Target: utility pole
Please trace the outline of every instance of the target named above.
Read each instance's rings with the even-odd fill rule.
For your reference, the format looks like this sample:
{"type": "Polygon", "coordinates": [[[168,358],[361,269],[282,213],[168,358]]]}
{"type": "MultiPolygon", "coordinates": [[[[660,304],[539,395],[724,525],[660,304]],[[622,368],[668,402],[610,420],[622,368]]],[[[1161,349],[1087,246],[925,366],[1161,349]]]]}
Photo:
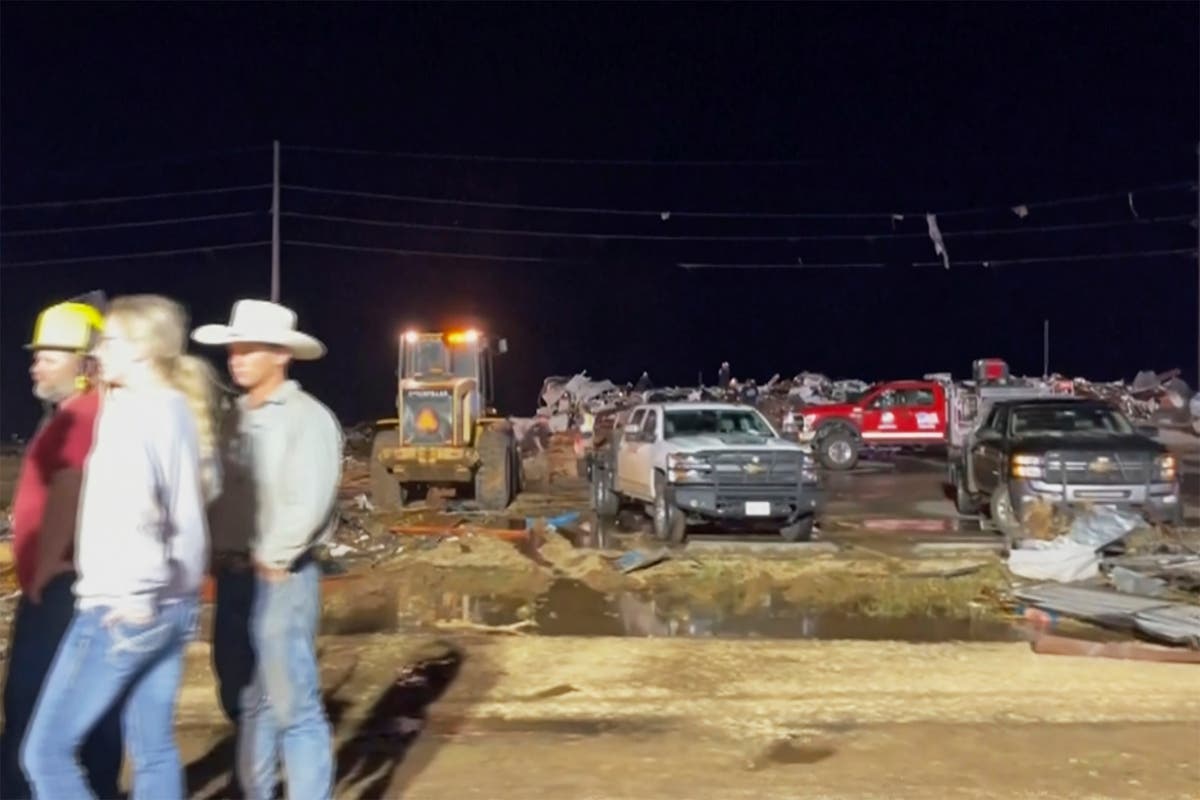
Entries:
{"type": "Polygon", "coordinates": [[[1043,377],[1048,378],[1050,374],[1049,369],[1050,335],[1050,323],[1049,319],[1045,319],[1043,329],[1043,377]]]}
{"type": "Polygon", "coordinates": [[[272,238],[271,261],[271,302],[279,302],[280,278],[280,142],[276,139],[273,143],[273,178],[272,201],[272,238]]]}

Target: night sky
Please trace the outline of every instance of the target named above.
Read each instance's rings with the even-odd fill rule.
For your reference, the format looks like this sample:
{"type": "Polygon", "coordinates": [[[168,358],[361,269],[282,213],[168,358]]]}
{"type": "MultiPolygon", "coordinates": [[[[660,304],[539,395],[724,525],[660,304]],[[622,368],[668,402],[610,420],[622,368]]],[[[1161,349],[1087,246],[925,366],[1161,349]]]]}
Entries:
{"type": "Polygon", "coordinates": [[[1190,255],[1143,255],[1194,248],[1200,105],[1200,3],[1167,4],[579,5],[5,4],[0,9],[0,411],[0,433],[28,435],[40,411],[29,390],[23,345],[41,306],[89,290],[165,293],[186,303],[196,323],[226,320],[233,300],[269,294],[269,246],[59,264],[30,263],[269,241],[269,188],[195,196],[175,193],[270,183],[272,139],[281,140],[284,186],[483,203],[475,206],[283,189],[282,299],[331,350],[330,357],[293,373],[349,423],[390,413],[397,332],[407,325],[473,321],[510,340],[497,374],[502,411],[529,415],[544,375],[578,372],[633,382],[644,369],[659,384],[712,380],[722,359],[747,378],[814,370],[836,377],[895,378],[947,370],[963,376],[976,356],[1004,356],[1018,373],[1042,372],[1042,319],[1051,319],[1051,369],[1103,379],[1131,378],[1137,370],[1179,368],[1196,384],[1198,265],[1190,255]],[[936,213],[951,258],[945,271],[927,234],[926,213],[936,213]],[[221,217],[160,226],[62,232],[66,228],[209,216],[221,217]],[[15,205],[151,194],[174,196],[123,202],[11,208],[15,205]],[[521,158],[515,161],[328,152],[311,148],[521,158]],[[770,269],[681,269],[680,264],[775,265],[770,269]],[[301,241],[362,249],[332,250],[293,243],[301,241]],[[411,252],[488,255],[469,259],[411,252]],[[384,222],[365,225],[313,216],[384,222]]]}

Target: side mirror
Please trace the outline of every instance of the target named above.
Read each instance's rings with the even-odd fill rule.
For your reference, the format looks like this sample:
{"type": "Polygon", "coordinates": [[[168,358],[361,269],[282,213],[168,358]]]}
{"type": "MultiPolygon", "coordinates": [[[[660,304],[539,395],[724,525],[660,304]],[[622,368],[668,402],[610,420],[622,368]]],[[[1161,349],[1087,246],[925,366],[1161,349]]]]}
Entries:
{"type": "Polygon", "coordinates": [[[1158,427],[1151,425],[1140,425],[1136,427],[1136,432],[1141,435],[1151,438],[1158,436],[1159,432],[1158,427]]]}
{"type": "Polygon", "coordinates": [[[497,340],[497,354],[504,354],[508,352],[508,346],[507,339],[501,339],[497,340]]]}

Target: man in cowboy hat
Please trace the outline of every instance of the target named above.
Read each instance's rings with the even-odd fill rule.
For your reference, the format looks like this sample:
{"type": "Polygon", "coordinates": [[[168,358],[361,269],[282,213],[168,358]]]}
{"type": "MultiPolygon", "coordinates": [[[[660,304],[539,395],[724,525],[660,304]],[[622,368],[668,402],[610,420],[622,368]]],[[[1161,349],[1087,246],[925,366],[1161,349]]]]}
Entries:
{"type": "Polygon", "coordinates": [[[284,306],[260,300],[240,300],[234,305],[229,325],[202,325],[191,334],[197,343],[227,347],[229,371],[243,394],[222,425],[223,492],[210,509],[217,596],[214,630],[214,659],[223,707],[239,722],[237,777],[248,800],[269,800],[275,792],[277,762],[282,754],[289,796],[316,800],[332,797],[333,780],[331,730],[322,704],[315,643],[320,612],[319,571],[312,549],[333,530],[343,447],[341,427],[328,409],[287,377],[290,361],[319,359],[326,350],[318,340],[296,330],[296,314],[284,306]]]}
{"type": "MultiPolygon", "coordinates": [[[[103,326],[104,295],[95,292],[46,308],[38,315],[31,342],[25,347],[32,352],[31,374],[34,395],[45,404],[46,415],[25,450],[13,502],[14,561],[22,592],[13,621],[3,696],[4,723],[0,736],[0,798],[15,800],[32,796],[19,762],[19,750],[46,676],[74,613],[75,600],[72,589],[75,578],[72,550],[84,461],[91,447],[100,398],[92,385],[96,366],[89,355],[103,326]]],[[[88,737],[81,749],[81,760],[91,788],[99,797],[116,797],[123,751],[119,706],[114,708],[88,737]]]]}

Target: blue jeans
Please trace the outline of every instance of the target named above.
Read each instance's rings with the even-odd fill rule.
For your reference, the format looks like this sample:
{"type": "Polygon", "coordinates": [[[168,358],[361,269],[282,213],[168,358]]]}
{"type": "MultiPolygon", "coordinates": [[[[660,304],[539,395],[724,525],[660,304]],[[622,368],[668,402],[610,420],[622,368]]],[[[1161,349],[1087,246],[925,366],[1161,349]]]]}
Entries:
{"type": "Polygon", "coordinates": [[[250,632],[258,661],[253,681],[242,696],[238,746],[238,777],[247,800],[270,800],[274,795],[278,762],[281,750],[289,797],[299,800],[327,800],[333,796],[333,763],[331,729],[323,706],[315,646],[315,641],[320,615],[320,569],[312,560],[277,582],[257,578],[250,632]]]}
{"type": "Polygon", "coordinates": [[[78,611],[62,643],[47,678],[22,749],[22,762],[36,797],[51,800],[92,797],[75,757],[81,742],[110,709],[124,701],[121,713],[123,729],[133,766],[133,800],[182,800],[185,792],[182,768],[173,733],[173,716],[183,668],[183,650],[196,625],[198,603],[195,598],[164,604],[155,618],[144,624],[121,621],[105,623],[108,608],[92,608],[78,611]]]}
{"type": "MultiPolygon", "coordinates": [[[[13,621],[3,698],[3,729],[0,733],[0,797],[4,800],[30,800],[32,791],[20,766],[19,755],[37,701],[56,654],[75,614],[72,588],[76,575],[72,572],[57,576],[44,587],[40,603],[33,603],[26,595],[20,598],[13,621]]],[[[100,798],[118,797],[123,748],[119,707],[113,707],[84,740],[80,755],[92,792],[100,798]]]]}
{"type": "Polygon", "coordinates": [[[213,626],[212,657],[220,704],[228,719],[236,725],[239,718],[241,698],[253,679],[256,661],[250,630],[257,577],[252,567],[248,565],[240,568],[219,567],[214,569],[215,595],[213,626]]]}

